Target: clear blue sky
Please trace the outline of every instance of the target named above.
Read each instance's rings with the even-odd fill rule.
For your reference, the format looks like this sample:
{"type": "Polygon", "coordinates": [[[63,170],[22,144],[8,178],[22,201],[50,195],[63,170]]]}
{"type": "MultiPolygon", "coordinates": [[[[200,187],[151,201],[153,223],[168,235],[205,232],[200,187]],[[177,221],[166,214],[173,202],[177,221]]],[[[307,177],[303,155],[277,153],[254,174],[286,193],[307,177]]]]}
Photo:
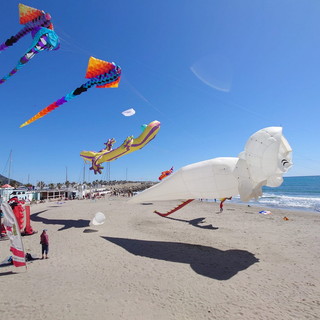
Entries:
{"type": "MultiPolygon", "coordinates": [[[[270,126],[282,126],[284,134],[293,148],[294,166],[287,175],[320,175],[320,107],[320,2],[316,0],[241,1],[189,0],[164,0],[160,1],[140,0],[105,1],[101,0],[27,1],[21,3],[49,12],[62,46],[58,51],[40,53],[15,75],[0,87],[1,107],[1,151],[0,173],[7,176],[9,154],[12,149],[11,178],[27,183],[36,183],[41,180],[47,183],[65,181],[67,172],[69,181],[82,182],[84,162],[78,154],[83,150],[101,150],[108,138],[114,137],[117,141],[114,147],[119,146],[128,135],[140,136],[142,125],[158,119],[162,125],[157,137],[144,148],[111,163],[111,180],[156,180],[161,172],[173,166],[175,170],[192,163],[222,156],[236,156],[242,151],[249,136],[259,129],[270,126]],[[83,84],[89,56],[108,61],[113,61],[122,67],[122,79],[118,89],[91,89],[32,124],[20,129],[21,124],[43,108],[83,84]],[[131,117],[124,117],[120,112],[133,107],[137,113],[131,117]]],[[[18,0],[9,0],[0,3],[0,41],[2,42],[20,30],[18,18],[18,0]]],[[[32,42],[29,34],[13,46],[0,54],[1,77],[11,70],[32,42]]],[[[105,179],[107,174],[89,176],[86,165],[86,180],[105,179]]]]}

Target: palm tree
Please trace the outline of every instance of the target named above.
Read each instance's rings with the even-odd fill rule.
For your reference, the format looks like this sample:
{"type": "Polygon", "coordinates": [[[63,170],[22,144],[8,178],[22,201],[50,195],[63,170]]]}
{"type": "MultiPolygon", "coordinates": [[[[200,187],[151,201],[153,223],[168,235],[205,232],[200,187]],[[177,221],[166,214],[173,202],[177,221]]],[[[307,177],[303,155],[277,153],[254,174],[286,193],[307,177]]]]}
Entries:
{"type": "Polygon", "coordinates": [[[41,190],[42,189],[46,186],[45,182],[41,181],[40,180],[37,184],[37,188],[38,186],[41,190]]]}
{"type": "Polygon", "coordinates": [[[18,188],[19,187],[19,183],[16,181],[12,180],[11,183],[11,184],[14,188],[18,188]]]}
{"type": "Polygon", "coordinates": [[[54,189],[55,186],[54,183],[51,183],[48,185],[50,189],[54,189]]]}

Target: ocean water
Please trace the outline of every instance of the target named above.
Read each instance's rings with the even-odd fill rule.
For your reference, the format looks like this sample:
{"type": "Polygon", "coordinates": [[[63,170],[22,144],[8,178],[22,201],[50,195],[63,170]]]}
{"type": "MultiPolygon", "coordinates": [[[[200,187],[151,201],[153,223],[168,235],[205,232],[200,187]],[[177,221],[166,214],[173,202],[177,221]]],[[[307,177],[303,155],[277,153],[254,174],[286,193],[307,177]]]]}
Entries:
{"type": "MultiPolygon", "coordinates": [[[[284,181],[280,187],[273,188],[269,187],[263,187],[263,196],[256,201],[252,200],[247,204],[264,207],[273,208],[291,209],[312,211],[320,213],[320,176],[301,176],[297,177],[284,177],[284,181]]],[[[241,202],[239,198],[236,197],[230,201],[236,202],[241,202]]]]}

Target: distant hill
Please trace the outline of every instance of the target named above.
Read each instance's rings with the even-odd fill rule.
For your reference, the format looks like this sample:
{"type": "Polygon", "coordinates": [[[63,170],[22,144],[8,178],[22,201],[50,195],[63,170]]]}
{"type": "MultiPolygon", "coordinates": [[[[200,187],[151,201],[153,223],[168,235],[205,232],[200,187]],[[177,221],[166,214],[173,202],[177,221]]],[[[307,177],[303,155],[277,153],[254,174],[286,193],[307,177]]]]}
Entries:
{"type": "MultiPolygon", "coordinates": [[[[1,186],[8,183],[8,178],[0,174],[0,186],[1,186]]],[[[22,185],[23,184],[13,179],[10,179],[10,185],[13,186],[13,187],[22,185]]]]}

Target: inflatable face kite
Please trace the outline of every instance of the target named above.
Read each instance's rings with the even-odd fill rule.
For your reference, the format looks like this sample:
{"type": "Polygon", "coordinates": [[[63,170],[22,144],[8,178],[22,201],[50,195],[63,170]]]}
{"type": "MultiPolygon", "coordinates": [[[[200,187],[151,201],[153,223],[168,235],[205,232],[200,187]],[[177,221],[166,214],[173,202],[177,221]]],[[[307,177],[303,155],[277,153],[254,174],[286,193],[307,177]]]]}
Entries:
{"type": "Polygon", "coordinates": [[[2,84],[12,76],[28,62],[38,53],[44,51],[58,50],[60,46],[60,43],[57,35],[53,30],[53,26],[51,22],[51,16],[43,11],[26,6],[22,4],[19,4],[19,8],[20,24],[24,24],[24,28],[15,35],[6,40],[4,43],[0,44],[0,51],[4,50],[15,43],[28,33],[31,33],[33,40],[33,42],[31,46],[20,60],[14,69],[10,71],[7,75],[0,79],[0,84],[2,84]]]}
{"type": "Polygon", "coordinates": [[[162,200],[185,200],[181,205],[165,214],[157,212],[160,215],[165,216],[170,214],[179,209],[194,199],[203,198],[207,199],[222,198],[240,195],[240,199],[246,202],[252,199],[256,199],[262,195],[262,186],[277,187],[281,185],[283,181],[282,177],[292,165],[292,150],[289,144],[283,135],[281,127],[269,127],[260,130],[252,135],[247,142],[245,146],[244,151],[239,154],[239,157],[229,157],[217,158],[188,165],[182,168],[168,177],[158,184],[133,197],[130,201],[137,203],[162,200]]]}

